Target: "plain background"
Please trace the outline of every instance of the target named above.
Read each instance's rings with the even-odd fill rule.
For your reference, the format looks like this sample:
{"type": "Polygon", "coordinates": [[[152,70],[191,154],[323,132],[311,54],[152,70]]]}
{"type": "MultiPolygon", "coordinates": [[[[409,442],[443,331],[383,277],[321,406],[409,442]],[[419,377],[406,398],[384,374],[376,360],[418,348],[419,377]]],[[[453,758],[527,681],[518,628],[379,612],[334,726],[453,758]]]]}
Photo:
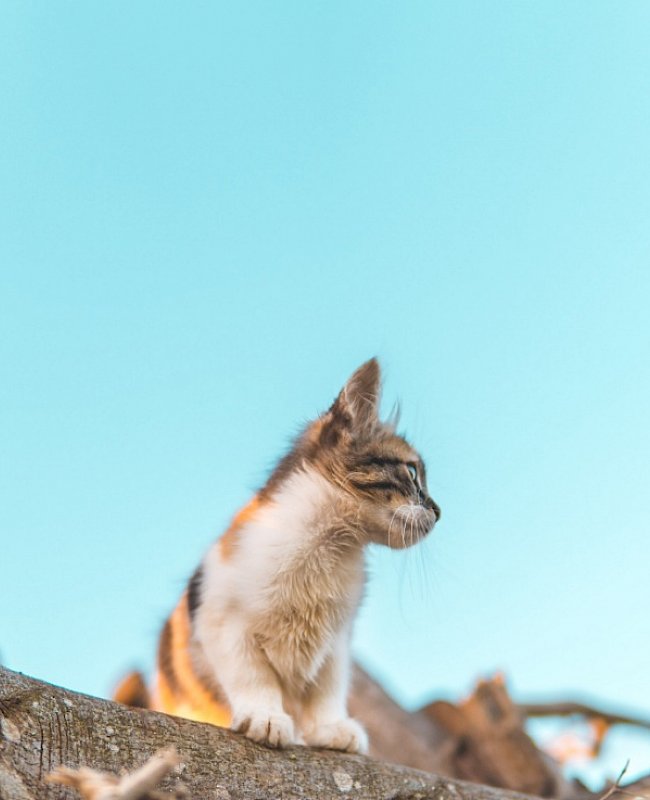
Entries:
{"type": "MultiPolygon", "coordinates": [[[[0,14],[0,220],[0,537],[0,651],[6,665],[73,688],[105,695],[124,668],[152,665],[157,631],[203,551],[258,484],[300,423],[326,408],[355,366],[375,354],[384,364],[386,409],[401,398],[404,429],[428,461],[430,490],[443,509],[442,523],[424,547],[410,553],[371,552],[371,579],[354,641],[358,658],[409,708],[439,696],[459,698],[478,676],[503,668],[516,698],[580,696],[649,714],[648,559],[649,406],[650,6],[642,2],[185,3],[95,2],[4,2],[0,14]]],[[[604,770],[615,775],[631,755],[630,775],[650,769],[650,741],[618,732],[608,744],[604,770]]]]}

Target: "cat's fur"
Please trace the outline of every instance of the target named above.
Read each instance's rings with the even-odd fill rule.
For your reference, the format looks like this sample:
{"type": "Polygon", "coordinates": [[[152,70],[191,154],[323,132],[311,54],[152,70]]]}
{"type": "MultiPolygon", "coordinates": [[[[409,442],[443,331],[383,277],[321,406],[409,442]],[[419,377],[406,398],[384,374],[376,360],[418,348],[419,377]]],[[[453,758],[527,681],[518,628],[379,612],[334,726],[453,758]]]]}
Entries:
{"type": "Polygon", "coordinates": [[[378,416],[380,368],[373,358],[353,374],[329,410],[306,428],[249,505],[235,517],[228,531],[211,547],[164,627],[159,643],[158,670],[151,706],[160,710],[231,727],[264,744],[281,747],[296,743],[357,752],[367,750],[367,738],[363,728],[346,714],[351,626],[364,589],[364,546],[372,541],[399,549],[414,544],[430,531],[441,513],[427,492],[424,466],[417,452],[378,416]]]}

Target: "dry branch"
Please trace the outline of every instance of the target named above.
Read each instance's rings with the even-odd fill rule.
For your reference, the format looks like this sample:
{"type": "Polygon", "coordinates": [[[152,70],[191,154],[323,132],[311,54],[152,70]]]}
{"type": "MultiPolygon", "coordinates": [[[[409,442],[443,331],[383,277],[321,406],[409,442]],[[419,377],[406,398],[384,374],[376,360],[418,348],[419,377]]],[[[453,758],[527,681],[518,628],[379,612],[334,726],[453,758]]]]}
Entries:
{"type": "Polygon", "coordinates": [[[174,747],[154,755],[140,767],[132,772],[119,776],[85,767],[74,769],[61,765],[46,777],[47,782],[74,787],[85,800],[159,800],[176,800],[177,794],[157,792],[156,787],[172,770],[181,764],[174,747]]]}
{"type": "Polygon", "coordinates": [[[557,701],[544,703],[523,703],[518,705],[519,710],[527,718],[581,716],[590,719],[599,719],[610,725],[620,724],[638,727],[643,729],[650,730],[650,720],[645,718],[627,715],[617,712],[608,711],[587,704],[571,701],[557,701]]]}

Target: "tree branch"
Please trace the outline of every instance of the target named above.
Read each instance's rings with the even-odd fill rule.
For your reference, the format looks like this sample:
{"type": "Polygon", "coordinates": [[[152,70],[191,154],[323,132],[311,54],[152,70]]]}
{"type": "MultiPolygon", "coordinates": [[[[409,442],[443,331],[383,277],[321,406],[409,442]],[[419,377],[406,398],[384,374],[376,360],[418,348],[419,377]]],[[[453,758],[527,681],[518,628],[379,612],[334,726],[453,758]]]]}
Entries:
{"type": "Polygon", "coordinates": [[[518,704],[518,708],[525,717],[559,717],[579,715],[584,717],[601,719],[609,725],[621,724],[628,725],[650,730],[650,720],[639,717],[634,717],[614,712],[610,712],[582,703],[571,701],[557,701],[555,702],[518,704]]]}
{"type": "Polygon", "coordinates": [[[266,749],[226,730],[149,711],[129,709],[118,704],[61,689],[0,667],[0,797],[4,800],[76,800],[73,788],[45,783],[46,776],[59,766],[75,769],[85,767],[117,775],[136,770],[160,749],[175,746],[181,761],[174,773],[163,781],[160,789],[173,792],[181,780],[190,800],[251,800],[265,797],[318,800],[351,797],[359,800],[514,800],[525,797],[515,793],[457,781],[363,757],[297,747],[283,752],[266,749]]]}

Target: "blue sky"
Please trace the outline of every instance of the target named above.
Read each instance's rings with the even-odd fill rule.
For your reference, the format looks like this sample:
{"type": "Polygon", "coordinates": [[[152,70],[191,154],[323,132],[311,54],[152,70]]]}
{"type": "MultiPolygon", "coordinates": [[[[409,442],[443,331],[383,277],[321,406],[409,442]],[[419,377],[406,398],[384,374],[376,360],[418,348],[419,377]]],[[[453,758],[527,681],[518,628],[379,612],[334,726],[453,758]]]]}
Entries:
{"type": "MultiPolygon", "coordinates": [[[[650,52],[647,45],[650,6],[642,2],[257,3],[4,3],[0,31],[0,370],[0,534],[2,545],[0,653],[6,665],[77,689],[104,695],[126,666],[150,667],[158,628],[207,545],[260,482],[299,424],[327,406],[352,370],[372,354],[384,365],[386,407],[401,399],[404,429],[426,458],[431,492],[443,508],[443,521],[421,552],[371,552],[372,577],[355,638],[357,656],[409,708],[434,696],[460,697],[478,676],[503,668],[517,698],[578,695],[649,714],[648,559],[650,280],[650,52]]],[[[620,733],[611,741],[607,765],[615,774],[631,754],[632,771],[650,771],[650,740],[620,733]]]]}

